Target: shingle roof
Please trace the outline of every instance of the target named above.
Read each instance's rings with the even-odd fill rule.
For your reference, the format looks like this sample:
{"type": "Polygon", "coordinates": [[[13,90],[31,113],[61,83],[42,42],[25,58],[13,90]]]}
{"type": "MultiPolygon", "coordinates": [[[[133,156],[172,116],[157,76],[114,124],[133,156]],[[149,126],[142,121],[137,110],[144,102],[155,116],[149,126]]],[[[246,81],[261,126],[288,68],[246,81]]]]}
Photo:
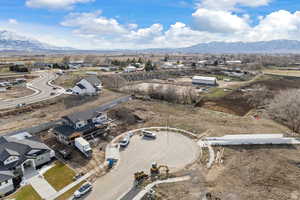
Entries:
{"type": "Polygon", "coordinates": [[[0,170],[6,170],[14,166],[16,166],[23,162],[23,161],[27,159],[27,153],[34,149],[39,150],[42,152],[50,150],[48,146],[38,141],[36,141],[30,138],[19,140],[19,139],[8,136],[3,136],[1,137],[0,138],[0,170]],[[10,156],[18,156],[19,160],[8,165],[4,165],[4,163],[3,162],[10,156]]]}
{"type": "Polygon", "coordinates": [[[89,77],[85,77],[84,79],[91,83],[93,86],[97,86],[101,84],[101,82],[98,78],[97,76],[87,76],[89,77]]]}
{"type": "Polygon", "coordinates": [[[93,109],[90,109],[92,110],[88,110],[83,112],[76,112],[67,116],[64,116],[63,118],[68,120],[72,122],[73,123],[77,123],[78,121],[82,121],[82,120],[86,121],[95,117],[100,113],[98,112],[93,109]]]}
{"type": "Polygon", "coordinates": [[[14,176],[13,172],[11,171],[0,171],[0,182],[2,182],[13,178],[14,176]]]}

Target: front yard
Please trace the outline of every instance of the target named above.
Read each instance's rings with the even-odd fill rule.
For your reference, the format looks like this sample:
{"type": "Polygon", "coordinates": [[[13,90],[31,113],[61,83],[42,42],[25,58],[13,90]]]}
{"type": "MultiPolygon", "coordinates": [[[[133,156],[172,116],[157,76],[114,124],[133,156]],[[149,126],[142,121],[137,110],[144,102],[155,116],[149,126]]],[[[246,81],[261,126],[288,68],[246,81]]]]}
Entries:
{"type": "Polygon", "coordinates": [[[43,175],[44,177],[53,188],[57,191],[61,190],[63,188],[69,184],[73,182],[73,178],[76,174],[73,170],[63,163],[58,161],[56,161],[55,164],[55,166],[50,169],[44,174],[43,175]]]}
{"type": "Polygon", "coordinates": [[[86,182],[84,181],[83,181],[79,183],[67,191],[56,199],[57,200],[66,200],[70,198],[74,193],[74,192],[80,188],[81,186],[82,185],[86,182]]]}
{"type": "Polygon", "coordinates": [[[22,187],[19,191],[8,198],[8,199],[23,200],[42,200],[42,199],[39,195],[34,189],[31,185],[27,185],[27,186],[22,187]]]}

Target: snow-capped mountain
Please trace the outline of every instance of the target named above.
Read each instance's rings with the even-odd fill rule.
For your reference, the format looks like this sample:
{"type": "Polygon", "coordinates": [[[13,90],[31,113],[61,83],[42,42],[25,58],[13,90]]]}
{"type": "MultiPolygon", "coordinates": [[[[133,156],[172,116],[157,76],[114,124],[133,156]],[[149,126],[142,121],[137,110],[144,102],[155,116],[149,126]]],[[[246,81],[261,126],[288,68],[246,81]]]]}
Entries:
{"type": "Polygon", "coordinates": [[[9,31],[4,30],[0,30],[0,51],[31,51],[29,52],[37,51],[66,50],[71,50],[71,48],[65,48],[57,47],[40,42],[37,40],[32,39],[9,31]]]}

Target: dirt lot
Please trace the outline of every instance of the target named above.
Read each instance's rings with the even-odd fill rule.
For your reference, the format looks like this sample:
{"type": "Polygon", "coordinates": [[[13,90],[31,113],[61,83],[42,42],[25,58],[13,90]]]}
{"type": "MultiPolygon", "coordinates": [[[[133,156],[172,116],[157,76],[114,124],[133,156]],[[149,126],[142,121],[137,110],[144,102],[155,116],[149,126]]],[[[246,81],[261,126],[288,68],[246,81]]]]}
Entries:
{"type": "Polygon", "coordinates": [[[57,141],[53,134],[49,133],[47,131],[39,135],[40,140],[44,142],[46,144],[51,148],[56,150],[56,156],[71,167],[71,168],[75,170],[76,173],[87,173],[92,170],[99,167],[99,165],[103,163],[105,158],[105,152],[104,154],[105,145],[109,142],[105,140],[100,140],[100,139],[92,144],[93,151],[93,155],[91,159],[87,159],[81,152],[73,147],[68,147],[57,141]],[[66,149],[70,151],[71,153],[71,158],[67,160],[64,160],[58,152],[58,150],[62,150],[60,149],[66,149]]]}
{"type": "Polygon", "coordinates": [[[123,94],[114,92],[108,90],[104,90],[99,96],[93,97],[84,97],[86,98],[75,96],[62,96],[54,99],[47,102],[43,102],[36,104],[33,106],[28,106],[11,112],[12,115],[4,116],[0,117],[0,133],[3,133],[14,130],[28,127],[42,123],[60,119],[60,117],[71,113],[95,107],[101,105],[119,97],[123,96],[123,94]]]}
{"type": "MultiPolygon", "coordinates": [[[[222,89],[218,89],[215,96],[206,98],[200,103],[197,105],[212,110],[232,114],[240,116],[243,116],[249,112],[254,107],[249,104],[246,96],[245,96],[247,92],[239,90],[235,90],[227,92],[223,92],[222,89]]],[[[241,89],[251,89],[257,85],[264,86],[269,90],[275,95],[277,93],[282,90],[297,88],[300,88],[300,78],[292,78],[276,77],[264,76],[264,77],[254,82],[250,82],[247,84],[242,86],[241,89]]]]}
{"type": "Polygon", "coordinates": [[[30,95],[34,93],[34,91],[25,87],[19,86],[15,86],[17,87],[12,87],[12,88],[7,90],[4,92],[0,92],[0,99],[9,99],[22,97],[30,95]]]}
{"type": "Polygon", "coordinates": [[[217,197],[223,200],[264,200],[268,199],[277,200],[300,200],[300,168],[299,164],[300,148],[291,146],[257,146],[255,147],[241,147],[225,148],[224,155],[224,164],[215,166],[211,169],[207,170],[204,165],[199,163],[195,164],[189,169],[185,170],[185,174],[193,175],[192,180],[186,182],[160,185],[156,189],[161,199],[175,200],[179,199],[188,200],[201,199],[206,192],[212,193],[213,199],[217,197]]]}
{"type": "Polygon", "coordinates": [[[267,74],[281,75],[288,76],[293,76],[300,77],[300,70],[283,70],[275,69],[271,69],[269,70],[264,70],[263,72],[267,74]]]}

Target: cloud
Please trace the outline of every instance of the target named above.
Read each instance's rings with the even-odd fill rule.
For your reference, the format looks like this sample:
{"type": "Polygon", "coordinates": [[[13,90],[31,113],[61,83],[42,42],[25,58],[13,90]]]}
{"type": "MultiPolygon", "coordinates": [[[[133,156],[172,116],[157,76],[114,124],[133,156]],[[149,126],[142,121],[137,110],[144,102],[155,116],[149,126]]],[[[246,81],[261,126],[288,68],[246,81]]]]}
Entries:
{"type": "Polygon", "coordinates": [[[265,40],[286,39],[292,39],[299,40],[300,36],[300,11],[297,11],[293,13],[289,12],[285,10],[281,10],[274,12],[264,17],[260,17],[260,19],[259,23],[248,32],[245,39],[251,41],[255,41],[259,40],[261,41],[265,40]]]}
{"type": "Polygon", "coordinates": [[[19,22],[15,19],[8,19],[8,23],[13,25],[17,25],[18,23],[19,22]]]}
{"type": "Polygon", "coordinates": [[[241,31],[249,29],[248,21],[250,17],[246,15],[242,17],[240,17],[231,13],[231,12],[219,10],[211,10],[203,8],[198,8],[197,11],[192,14],[195,20],[197,29],[199,30],[211,32],[232,32],[241,31]]]}
{"type": "Polygon", "coordinates": [[[272,0],[202,0],[197,4],[198,8],[203,8],[216,10],[220,10],[229,11],[236,10],[238,5],[239,6],[252,7],[256,7],[268,5],[271,1],[272,0]]]}
{"type": "Polygon", "coordinates": [[[117,20],[112,18],[111,19],[101,16],[102,12],[100,11],[95,11],[97,12],[83,13],[72,13],[65,18],[65,20],[60,24],[67,27],[71,27],[75,28],[74,32],[81,35],[86,34],[92,36],[99,36],[103,37],[120,35],[121,34],[125,34],[129,32],[126,28],[126,27],[120,24],[119,24],[117,20]]]}
{"type": "Polygon", "coordinates": [[[57,9],[71,9],[74,4],[81,3],[86,3],[96,1],[94,0],[26,0],[26,6],[33,8],[40,8],[57,9]]]}

